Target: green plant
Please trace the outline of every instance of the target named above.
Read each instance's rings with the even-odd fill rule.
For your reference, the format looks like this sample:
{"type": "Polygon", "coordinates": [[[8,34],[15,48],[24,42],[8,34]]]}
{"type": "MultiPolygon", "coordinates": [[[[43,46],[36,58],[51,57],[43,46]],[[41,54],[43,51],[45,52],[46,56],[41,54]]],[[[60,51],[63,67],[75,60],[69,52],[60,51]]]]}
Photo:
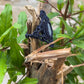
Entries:
{"type": "MultiPolygon", "coordinates": [[[[53,31],[54,33],[53,38],[54,36],[54,40],[60,37],[64,37],[65,39],[60,42],[59,41],[56,45],[55,43],[55,48],[52,49],[55,49],[69,47],[73,48],[72,49],[72,53],[76,53],[78,55],[73,57],[68,57],[66,62],[64,63],[71,65],[69,64],[74,65],[75,65],[84,63],[84,52],[83,54],[84,50],[84,16],[83,11],[84,13],[84,8],[83,4],[79,5],[78,4],[78,9],[80,10],[75,11],[74,6],[74,1],[76,0],[57,0],[57,8],[55,7],[50,3],[49,2],[48,0],[45,0],[45,2],[55,9],[58,12],[52,12],[48,14],[48,17],[51,19],[55,17],[59,18],[60,22],[58,23],[59,22],[54,22],[52,23],[57,24],[56,26],[58,27],[53,31]],[[74,23],[71,22],[74,21],[74,23]],[[64,13],[63,11],[64,8],[64,13]],[[76,18],[75,16],[76,14],[76,18]]],[[[84,67],[82,66],[80,67],[74,68],[74,70],[70,73],[67,75],[65,83],[68,84],[66,83],[71,84],[79,84],[79,81],[77,77],[79,75],[81,78],[82,79],[84,80],[84,67]]],[[[38,0],[41,1],[42,3],[42,0],[38,0]]]]}
{"type": "MultiPolygon", "coordinates": [[[[21,55],[24,54],[23,50],[19,45],[19,43],[23,43],[23,41],[27,39],[25,39],[25,34],[27,30],[26,22],[27,20],[27,16],[25,12],[21,12],[18,17],[18,21],[13,26],[12,23],[12,9],[11,5],[7,4],[2,12],[1,11],[0,18],[0,84],[2,83],[5,73],[9,72],[8,73],[10,77],[9,81],[8,79],[8,84],[11,84],[12,80],[14,82],[16,82],[17,78],[18,75],[22,75],[24,76],[26,72],[25,71],[25,67],[23,65],[24,61],[24,57],[21,55]],[[19,35],[19,36],[16,35],[20,34],[19,35]]],[[[52,12],[48,14],[48,17],[51,19],[55,17],[59,18],[60,22],[61,23],[52,22],[56,24],[57,24],[58,27],[53,31],[55,33],[53,34],[54,40],[60,37],[64,37],[65,39],[55,44],[53,49],[57,49],[61,48],[70,47],[72,48],[72,53],[78,54],[77,55],[77,56],[72,57],[68,57],[66,62],[65,60],[65,64],[67,65],[71,65],[69,64],[75,65],[82,64],[84,61],[84,14],[83,16],[84,9],[83,11],[84,7],[83,4],[78,6],[79,10],[80,11],[77,11],[73,10],[74,2],[74,0],[65,0],[67,1],[62,0],[58,0],[57,3],[57,8],[55,8],[52,4],[48,2],[48,0],[43,1],[41,0],[37,0],[44,3],[46,3],[45,2],[53,7],[57,12],[52,12]],[[63,7],[65,9],[64,14],[62,11],[63,7]],[[72,20],[75,22],[73,25],[71,20],[72,20]],[[75,19],[74,15],[77,15],[75,19]]],[[[65,84],[79,84],[79,80],[78,80],[77,76],[80,76],[84,81],[84,67],[82,66],[80,67],[74,68],[73,71],[68,74],[65,78],[65,84]]],[[[25,77],[23,80],[19,80],[17,83],[20,84],[36,84],[38,82],[37,79],[33,79],[25,77]]],[[[24,77],[20,78],[22,79],[24,77]]]]}
{"type": "MultiPolygon", "coordinates": [[[[26,22],[27,20],[27,16],[25,12],[22,12],[19,14],[17,24],[16,22],[13,26],[12,23],[12,9],[11,5],[7,4],[6,3],[4,10],[1,12],[0,17],[0,84],[1,84],[5,75],[5,73],[8,73],[10,78],[11,79],[9,79],[7,84],[11,84],[12,80],[14,82],[16,82],[18,74],[19,75],[24,75],[25,73],[25,67],[23,65],[24,61],[24,57],[21,55],[24,54],[23,50],[19,45],[18,43],[22,43],[25,38],[25,34],[27,30],[26,22]],[[16,35],[20,34],[19,35],[19,36],[16,35]]],[[[29,84],[33,84],[30,82],[34,82],[32,83],[36,84],[37,80],[35,79],[26,78],[22,81],[17,82],[20,84],[25,84],[26,80],[28,83],[29,84]]]]}

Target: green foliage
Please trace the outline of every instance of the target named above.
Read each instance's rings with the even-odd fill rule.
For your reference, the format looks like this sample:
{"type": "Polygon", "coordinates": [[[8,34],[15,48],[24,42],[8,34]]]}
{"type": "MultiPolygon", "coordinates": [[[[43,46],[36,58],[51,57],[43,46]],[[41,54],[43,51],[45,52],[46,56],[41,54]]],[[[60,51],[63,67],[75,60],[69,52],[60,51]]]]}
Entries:
{"type": "MultiPolygon", "coordinates": [[[[27,16],[25,12],[21,12],[18,16],[18,21],[13,26],[12,23],[12,9],[11,5],[7,4],[2,12],[1,11],[0,18],[0,49],[2,49],[7,47],[10,48],[4,51],[0,50],[0,84],[2,83],[5,73],[8,72],[10,79],[9,79],[7,84],[11,84],[12,80],[14,82],[16,82],[18,74],[19,75],[24,75],[25,73],[25,67],[23,66],[24,60],[24,56],[23,58],[22,54],[24,55],[23,49],[19,46],[19,43],[23,43],[22,42],[27,39],[25,39],[25,34],[27,30],[27,26],[26,24],[27,20],[27,16]]],[[[59,17],[60,22],[56,21],[56,24],[54,21],[53,25],[55,23],[57,28],[53,31],[53,35],[54,39],[55,40],[60,37],[64,37],[63,44],[62,42],[58,42],[56,43],[54,48],[53,49],[63,48],[70,47],[72,48],[71,52],[77,54],[77,56],[72,57],[68,57],[67,60],[66,64],[69,66],[71,63],[71,65],[75,65],[84,63],[84,16],[82,12],[77,14],[79,15],[75,18],[74,16],[74,14],[75,16],[73,7],[74,3],[75,0],[69,0],[69,2],[68,8],[66,8],[68,2],[67,2],[68,0],[64,1],[65,0],[57,0],[57,12],[52,12],[47,15],[50,19],[51,19],[57,16],[58,19],[59,17]],[[68,21],[72,19],[73,21],[74,19],[74,23],[73,23],[70,21],[68,21]],[[62,10],[64,6],[65,9],[65,12],[63,12],[64,10],[62,10]],[[62,46],[60,46],[64,44],[66,45],[62,46]],[[70,45],[74,44],[73,45],[73,46],[70,45]],[[66,15],[65,13],[66,11],[66,15]]],[[[77,77],[79,75],[84,81],[84,68],[83,66],[81,67],[74,68],[74,70],[70,73],[67,75],[65,83],[68,84],[80,84],[77,77]]],[[[36,84],[38,82],[37,79],[33,79],[25,77],[22,81],[21,79],[18,84],[36,84]]],[[[83,4],[78,6],[79,7],[79,11],[83,11],[84,10],[84,6],[83,4]]],[[[43,3],[45,3],[45,1],[41,0],[37,0],[43,3]]]]}
{"type": "Polygon", "coordinates": [[[20,12],[20,14],[18,16],[18,22],[16,23],[21,24],[21,27],[18,31],[20,35],[21,35],[24,30],[28,31],[27,30],[26,26],[27,16],[25,12],[20,12]]]}
{"type": "Polygon", "coordinates": [[[1,11],[0,18],[0,36],[8,29],[12,26],[12,9],[11,5],[7,4],[2,12],[1,11]]]}
{"type": "Polygon", "coordinates": [[[69,13],[71,14],[73,10],[74,0],[69,0],[69,4],[70,2],[69,7],[69,13]]]}
{"type": "Polygon", "coordinates": [[[68,74],[67,76],[69,80],[69,83],[71,84],[75,84],[74,75],[72,74],[68,74]]]}
{"type": "Polygon", "coordinates": [[[44,3],[46,2],[42,0],[41,0],[36,0],[41,2],[44,3]]]}
{"type": "Polygon", "coordinates": [[[77,30],[75,34],[74,35],[75,38],[79,37],[83,35],[84,27],[84,25],[81,25],[77,30]],[[81,34],[81,32],[82,32],[82,33],[81,34]]]}
{"type": "Polygon", "coordinates": [[[8,72],[8,73],[10,77],[9,82],[8,80],[8,84],[11,84],[12,81],[16,82],[18,73],[22,73],[20,75],[24,74],[25,72],[25,67],[23,66],[24,58],[22,55],[23,53],[24,55],[23,50],[19,45],[17,42],[17,41],[19,37],[17,37],[18,34],[22,36],[23,36],[24,34],[24,38],[20,39],[20,41],[25,39],[25,35],[26,31],[27,27],[26,26],[27,16],[25,12],[21,12],[20,16],[19,14],[18,22],[13,25],[12,24],[12,9],[11,5],[7,4],[6,3],[4,10],[1,12],[0,17],[0,45],[2,48],[7,47],[11,48],[5,51],[6,52],[0,51],[0,77],[1,75],[0,80],[0,84],[2,83],[5,73],[8,72]],[[25,32],[23,32],[24,30],[25,32]],[[21,35],[22,33],[23,35],[21,35]]]}
{"type": "Polygon", "coordinates": [[[57,6],[60,11],[63,7],[64,5],[64,0],[58,0],[57,2],[57,6]]]}
{"type": "Polygon", "coordinates": [[[49,18],[50,19],[51,19],[59,15],[59,13],[57,12],[50,12],[52,13],[48,13],[47,15],[49,18]]]}
{"type": "MultiPolygon", "coordinates": [[[[56,18],[59,18],[60,22],[60,23],[56,21],[55,24],[57,24],[56,27],[57,27],[54,31],[53,29],[53,34],[54,40],[60,37],[64,37],[65,39],[62,41],[65,43],[57,42],[54,46],[56,47],[52,49],[55,49],[69,47],[73,48],[72,49],[71,52],[74,53],[75,53],[78,55],[73,57],[68,57],[67,60],[66,65],[67,63],[69,67],[70,63],[71,65],[75,65],[84,63],[84,52],[83,54],[84,50],[84,16],[83,12],[79,12],[82,11],[84,11],[84,4],[78,5],[79,10],[77,11],[75,11],[76,13],[74,13],[74,8],[73,9],[74,3],[75,0],[69,0],[69,5],[67,7],[68,1],[68,0],[66,0],[64,3],[64,0],[58,0],[57,3],[57,7],[59,11],[60,12],[57,12],[51,13],[47,16],[51,19],[55,17],[55,16],[59,16],[56,18]],[[74,15],[75,15],[77,14],[77,17],[74,17],[74,15]],[[63,7],[64,7],[66,8],[62,10],[63,7]],[[59,46],[62,45],[63,45],[64,43],[64,46],[59,46]],[[73,20],[74,22],[74,23],[72,22],[73,20]],[[58,13],[59,15],[56,14],[58,13]],[[65,12],[63,12],[64,10],[65,12]],[[66,14],[64,13],[66,12],[66,14]]],[[[74,70],[70,73],[67,75],[65,83],[68,84],[82,84],[80,83],[79,83],[79,79],[77,78],[78,74],[81,78],[82,79],[84,80],[84,68],[83,66],[81,67],[74,68],[74,70]]]]}
{"type": "Polygon", "coordinates": [[[0,52],[0,84],[2,83],[3,79],[7,69],[7,64],[6,63],[7,61],[6,52],[0,52]]]}
{"type": "Polygon", "coordinates": [[[18,17],[18,24],[21,24],[22,25],[20,29],[18,30],[19,34],[19,38],[18,36],[17,41],[18,43],[22,43],[22,42],[25,38],[25,34],[27,31],[27,27],[26,23],[27,19],[27,16],[25,12],[20,12],[19,16],[18,17]]]}
{"type": "Polygon", "coordinates": [[[73,39],[71,37],[65,34],[58,34],[57,36],[58,38],[62,37],[70,39],[73,39]]]}
{"type": "Polygon", "coordinates": [[[18,29],[16,28],[21,28],[21,25],[20,25],[16,23],[17,24],[15,24],[5,31],[0,37],[0,44],[6,36],[7,34],[11,32],[12,29],[13,31],[13,28],[18,29]]]}
{"type": "Polygon", "coordinates": [[[61,35],[61,29],[62,28],[58,27],[53,31],[53,35],[54,41],[58,36],[60,33],[61,35]]]}
{"type": "Polygon", "coordinates": [[[73,44],[74,44],[78,47],[84,49],[84,41],[77,40],[73,40],[73,44]]]}
{"type": "Polygon", "coordinates": [[[36,80],[38,79],[26,78],[24,79],[17,84],[37,84],[38,81],[36,80]]]}
{"type": "MultiPolygon", "coordinates": [[[[75,65],[83,63],[82,62],[79,58],[75,57],[70,57],[66,59],[71,63],[69,64],[75,65]]],[[[74,68],[75,72],[79,75],[80,75],[80,76],[84,81],[84,67],[76,67],[78,68],[74,68]]]]}
{"type": "Polygon", "coordinates": [[[71,37],[73,37],[73,31],[72,33],[73,28],[67,24],[65,20],[62,18],[60,18],[64,25],[65,25],[65,30],[66,28],[67,34],[71,37]]]}
{"type": "MultiPolygon", "coordinates": [[[[81,12],[82,11],[84,10],[84,5],[82,4],[83,5],[78,5],[78,6],[81,12]]],[[[78,17],[78,19],[82,19],[83,15],[83,13],[80,13],[78,17]]]]}

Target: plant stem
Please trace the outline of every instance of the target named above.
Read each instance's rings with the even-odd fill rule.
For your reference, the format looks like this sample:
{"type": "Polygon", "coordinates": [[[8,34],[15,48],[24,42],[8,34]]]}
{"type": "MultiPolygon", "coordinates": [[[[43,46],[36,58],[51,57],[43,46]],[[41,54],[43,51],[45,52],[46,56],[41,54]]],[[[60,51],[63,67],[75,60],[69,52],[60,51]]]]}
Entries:
{"type": "Polygon", "coordinates": [[[84,62],[83,64],[80,64],[72,66],[74,68],[84,66],[84,62]]]}
{"type": "MultiPolygon", "coordinates": [[[[68,10],[69,4],[69,0],[68,0],[65,11],[64,16],[63,17],[65,21],[66,19],[66,18],[68,10]]],[[[63,23],[62,28],[62,34],[64,34],[64,29],[65,27],[63,23]]]]}
{"type": "Polygon", "coordinates": [[[76,15],[80,13],[83,13],[84,11],[84,10],[82,11],[81,11],[71,14],[67,15],[66,19],[67,18],[68,18],[72,16],[76,15]]]}
{"type": "Polygon", "coordinates": [[[71,14],[71,16],[76,15],[80,13],[83,13],[84,11],[84,10],[82,11],[81,11],[71,14]]]}
{"type": "Polygon", "coordinates": [[[64,30],[65,28],[64,24],[62,24],[62,34],[64,34],[64,30]]]}
{"type": "MultiPolygon", "coordinates": [[[[68,0],[65,11],[64,15],[62,16],[66,22],[66,18],[68,10],[69,4],[69,0],[68,0]]],[[[65,27],[63,23],[62,24],[62,34],[64,34],[64,31],[65,27]]],[[[64,44],[64,40],[63,39],[61,43],[64,44]]]]}
{"type": "Polygon", "coordinates": [[[65,46],[65,45],[75,39],[73,38],[71,39],[61,46],[65,46]]]}
{"type": "Polygon", "coordinates": [[[25,73],[17,82],[16,84],[18,84],[24,77],[27,73],[25,73]]]}
{"type": "Polygon", "coordinates": [[[72,17],[68,17],[71,18],[73,20],[81,26],[81,23],[72,17]]]}
{"type": "Polygon", "coordinates": [[[68,10],[69,4],[69,0],[67,2],[67,3],[64,15],[64,18],[66,18],[68,10]]]}
{"type": "Polygon", "coordinates": [[[59,12],[61,16],[64,16],[61,11],[60,11],[50,3],[49,2],[48,0],[46,1],[47,3],[48,4],[58,12],[59,12]]]}

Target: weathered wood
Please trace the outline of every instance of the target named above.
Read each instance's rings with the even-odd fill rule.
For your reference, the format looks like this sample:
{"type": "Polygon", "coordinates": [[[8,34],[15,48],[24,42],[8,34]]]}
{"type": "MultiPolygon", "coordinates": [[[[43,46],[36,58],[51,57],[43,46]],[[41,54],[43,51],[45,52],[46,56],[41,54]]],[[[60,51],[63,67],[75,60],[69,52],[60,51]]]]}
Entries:
{"type": "Polygon", "coordinates": [[[27,62],[36,61],[34,60],[39,61],[41,60],[41,61],[46,59],[50,59],[54,60],[51,58],[62,58],[70,56],[75,56],[77,54],[71,54],[70,51],[72,49],[68,48],[65,48],[67,49],[61,49],[49,51],[44,52],[40,53],[37,53],[31,56],[27,57],[28,61],[27,59],[27,62]]]}
{"type": "MultiPolygon", "coordinates": [[[[27,29],[31,31],[30,34],[33,33],[33,32],[39,23],[40,21],[37,16],[37,14],[35,10],[32,6],[28,5],[29,6],[25,6],[27,10],[30,14],[32,17],[32,23],[31,28],[29,28],[27,29]]],[[[38,63],[34,63],[31,65],[30,63],[27,68],[29,75],[29,77],[38,78],[38,68],[40,64],[38,63]]],[[[29,37],[31,44],[30,50],[31,52],[35,50],[40,47],[40,41],[37,39],[31,38],[29,37]],[[37,44],[38,44],[38,45],[37,46],[37,44]]],[[[29,23],[28,22],[28,24],[29,24],[29,23]]]]}
{"type": "MultiPolygon", "coordinates": [[[[39,23],[39,18],[38,20],[37,14],[35,10],[32,6],[28,5],[29,6],[25,6],[25,7],[30,14],[31,14],[32,18],[32,22],[31,33],[33,33],[33,32],[39,23]]],[[[40,44],[39,43],[40,41],[36,39],[32,38],[31,39],[31,43],[32,51],[37,49],[37,47],[38,49],[40,44]],[[37,46],[37,44],[38,44],[38,45],[37,46]]]]}
{"type": "Polygon", "coordinates": [[[25,57],[26,61],[30,59],[26,59],[30,57],[31,59],[29,60],[31,60],[33,55],[35,55],[39,52],[43,50],[53,44],[65,38],[60,38],[48,44],[41,47],[36,50],[35,49],[32,53],[25,57]]]}

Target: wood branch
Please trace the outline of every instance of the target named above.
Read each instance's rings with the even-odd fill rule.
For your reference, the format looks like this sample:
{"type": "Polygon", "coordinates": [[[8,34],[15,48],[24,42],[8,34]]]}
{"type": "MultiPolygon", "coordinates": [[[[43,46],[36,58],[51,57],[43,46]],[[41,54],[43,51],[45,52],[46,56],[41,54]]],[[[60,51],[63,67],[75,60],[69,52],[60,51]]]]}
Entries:
{"type": "Polygon", "coordinates": [[[73,56],[77,55],[75,54],[63,54],[65,55],[61,55],[53,56],[54,55],[50,56],[46,56],[42,57],[42,55],[40,58],[40,56],[32,60],[40,60],[38,61],[48,59],[54,60],[55,59],[56,61],[56,57],[58,59],[59,58],[63,58],[73,56]]]}
{"type": "MultiPolygon", "coordinates": [[[[25,7],[32,17],[32,22],[31,33],[33,33],[33,32],[39,23],[40,21],[38,17],[37,16],[37,12],[36,14],[35,8],[30,5],[29,5],[25,6],[25,7]]],[[[32,51],[37,49],[37,47],[38,49],[40,45],[40,41],[36,39],[32,38],[31,39],[31,43],[32,51]],[[36,45],[37,44],[39,45],[36,45]]]]}
{"type": "Polygon", "coordinates": [[[82,64],[72,66],[70,66],[74,68],[84,66],[84,63],[82,64]]]}
{"type": "Polygon", "coordinates": [[[49,51],[41,53],[38,53],[31,56],[27,57],[28,60],[25,62],[33,61],[37,60],[37,61],[46,59],[57,58],[62,58],[70,56],[75,56],[77,54],[71,54],[70,52],[71,48],[67,48],[65,49],[61,49],[49,51]]]}
{"type": "MultiPolygon", "coordinates": [[[[32,24],[33,23],[29,20],[27,23],[27,33],[30,34],[31,34],[32,24]]],[[[27,51],[25,54],[25,56],[31,53],[31,41],[32,40],[28,39],[28,44],[27,44],[29,49],[27,51]]]]}
{"type": "MultiPolygon", "coordinates": [[[[83,64],[75,65],[66,66],[63,70],[63,76],[65,76],[73,70],[73,68],[84,66],[84,62],[83,64]]],[[[56,79],[59,79],[61,77],[62,71],[58,72],[60,73],[57,73],[56,79]]]]}
{"type": "Polygon", "coordinates": [[[25,57],[27,63],[29,57],[30,59],[31,57],[31,61],[33,59],[32,56],[35,56],[38,52],[43,50],[53,44],[59,41],[60,40],[64,39],[65,38],[60,38],[48,44],[41,47],[36,50],[35,49],[32,53],[25,57]]]}
{"type": "Polygon", "coordinates": [[[60,38],[46,45],[44,45],[36,50],[35,49],[32,53],[25,57],[26,58],[31,57],[37,53],[43,50],[53,44],[65,38],[60,38]]]}
{"type": "Polygon", "coordinates": [[[28,49],[28,46],[26,44],[20,43],[19,42],[19,46],[24,49],[28,49]]]}
{"type": "Polygon", "coordinates": [[[10,49],[10,47],[4,47],[0,49],[0,51],[5,51],[10,49]]]}
{"type": "MultiPolygon", "coordinates": [[[[67,66],[67,67],[63,69],[63,76],[65,76],[73,70],[74,69],[70,66],[67,66]]],[[[62,78],[61,77],[62,71],[58,72],[60,73],[57,73],[56,79],[62,78]]]]}
{"type": "MultiPolygon", "coordinates": [[[[29,30],[32,32],[30,33],[31,35],[39,24],[40,20],[41,19],[39,19],[34,7],[27,5],[29,6],[25,6],[27,10],[30,14],[32,17],[32,23],[31,27],[28,27],[28,31],[29,30]]],[[[30,77],[37,78],[38,78],[38,70],[37,72],[38,66],[41,64],[37,63],[33,63],[33,65],[31,65],[29,64],[27,68],[28,73],[31,74],[30,77]]],[[[30,52],[28,53],[30,53],[40,47],[40,40],[38,39],[33,38],[29,37],[30,41],[29,41],[31,44],[30,48],[29,46],[30,52]],[[37,44],[38,44],[38,45],[37,46],[37,44]]],[[[28,24],[29,24],[29,23],[28,22],[28,24]]],[[[27,53],[27,55],[28,55],[28,54],[27,53]]]]}
{"type": "Polygon", "coordinates": [[[65,20],[68,12],[69,3],[69,0],[67,0],[67,3],[64,15],[65,20]]]}
{"type": "Polygon", "coordinates": [[[59,50],[46,51],[48,52],[38,53],[35,55],[32,56],[32,57],[28,57],[28,59],[32,61],[32,60],[43,60],[43,59],[56,58],[56,57],[59,58],[59,57],[62,57],[62,56],[65,57],[66,56],[67,57],[67,55],[70,55],[70,51],[69,51],[70,49],[59,49],[59,50]],[[31,59],[33,59],[31,60],[31,59]]]}
{"type": "Polygon", "coordinates": [[[70,52],[71,48],[67,48],[65,49],[61,49],[48,51],[40,53],[37,53],[37,57],[44,56],[42,57],[46,57],[49,56],[47,57],[52,56],[61,55],[66,54],[70,54],[70,52]]]}

